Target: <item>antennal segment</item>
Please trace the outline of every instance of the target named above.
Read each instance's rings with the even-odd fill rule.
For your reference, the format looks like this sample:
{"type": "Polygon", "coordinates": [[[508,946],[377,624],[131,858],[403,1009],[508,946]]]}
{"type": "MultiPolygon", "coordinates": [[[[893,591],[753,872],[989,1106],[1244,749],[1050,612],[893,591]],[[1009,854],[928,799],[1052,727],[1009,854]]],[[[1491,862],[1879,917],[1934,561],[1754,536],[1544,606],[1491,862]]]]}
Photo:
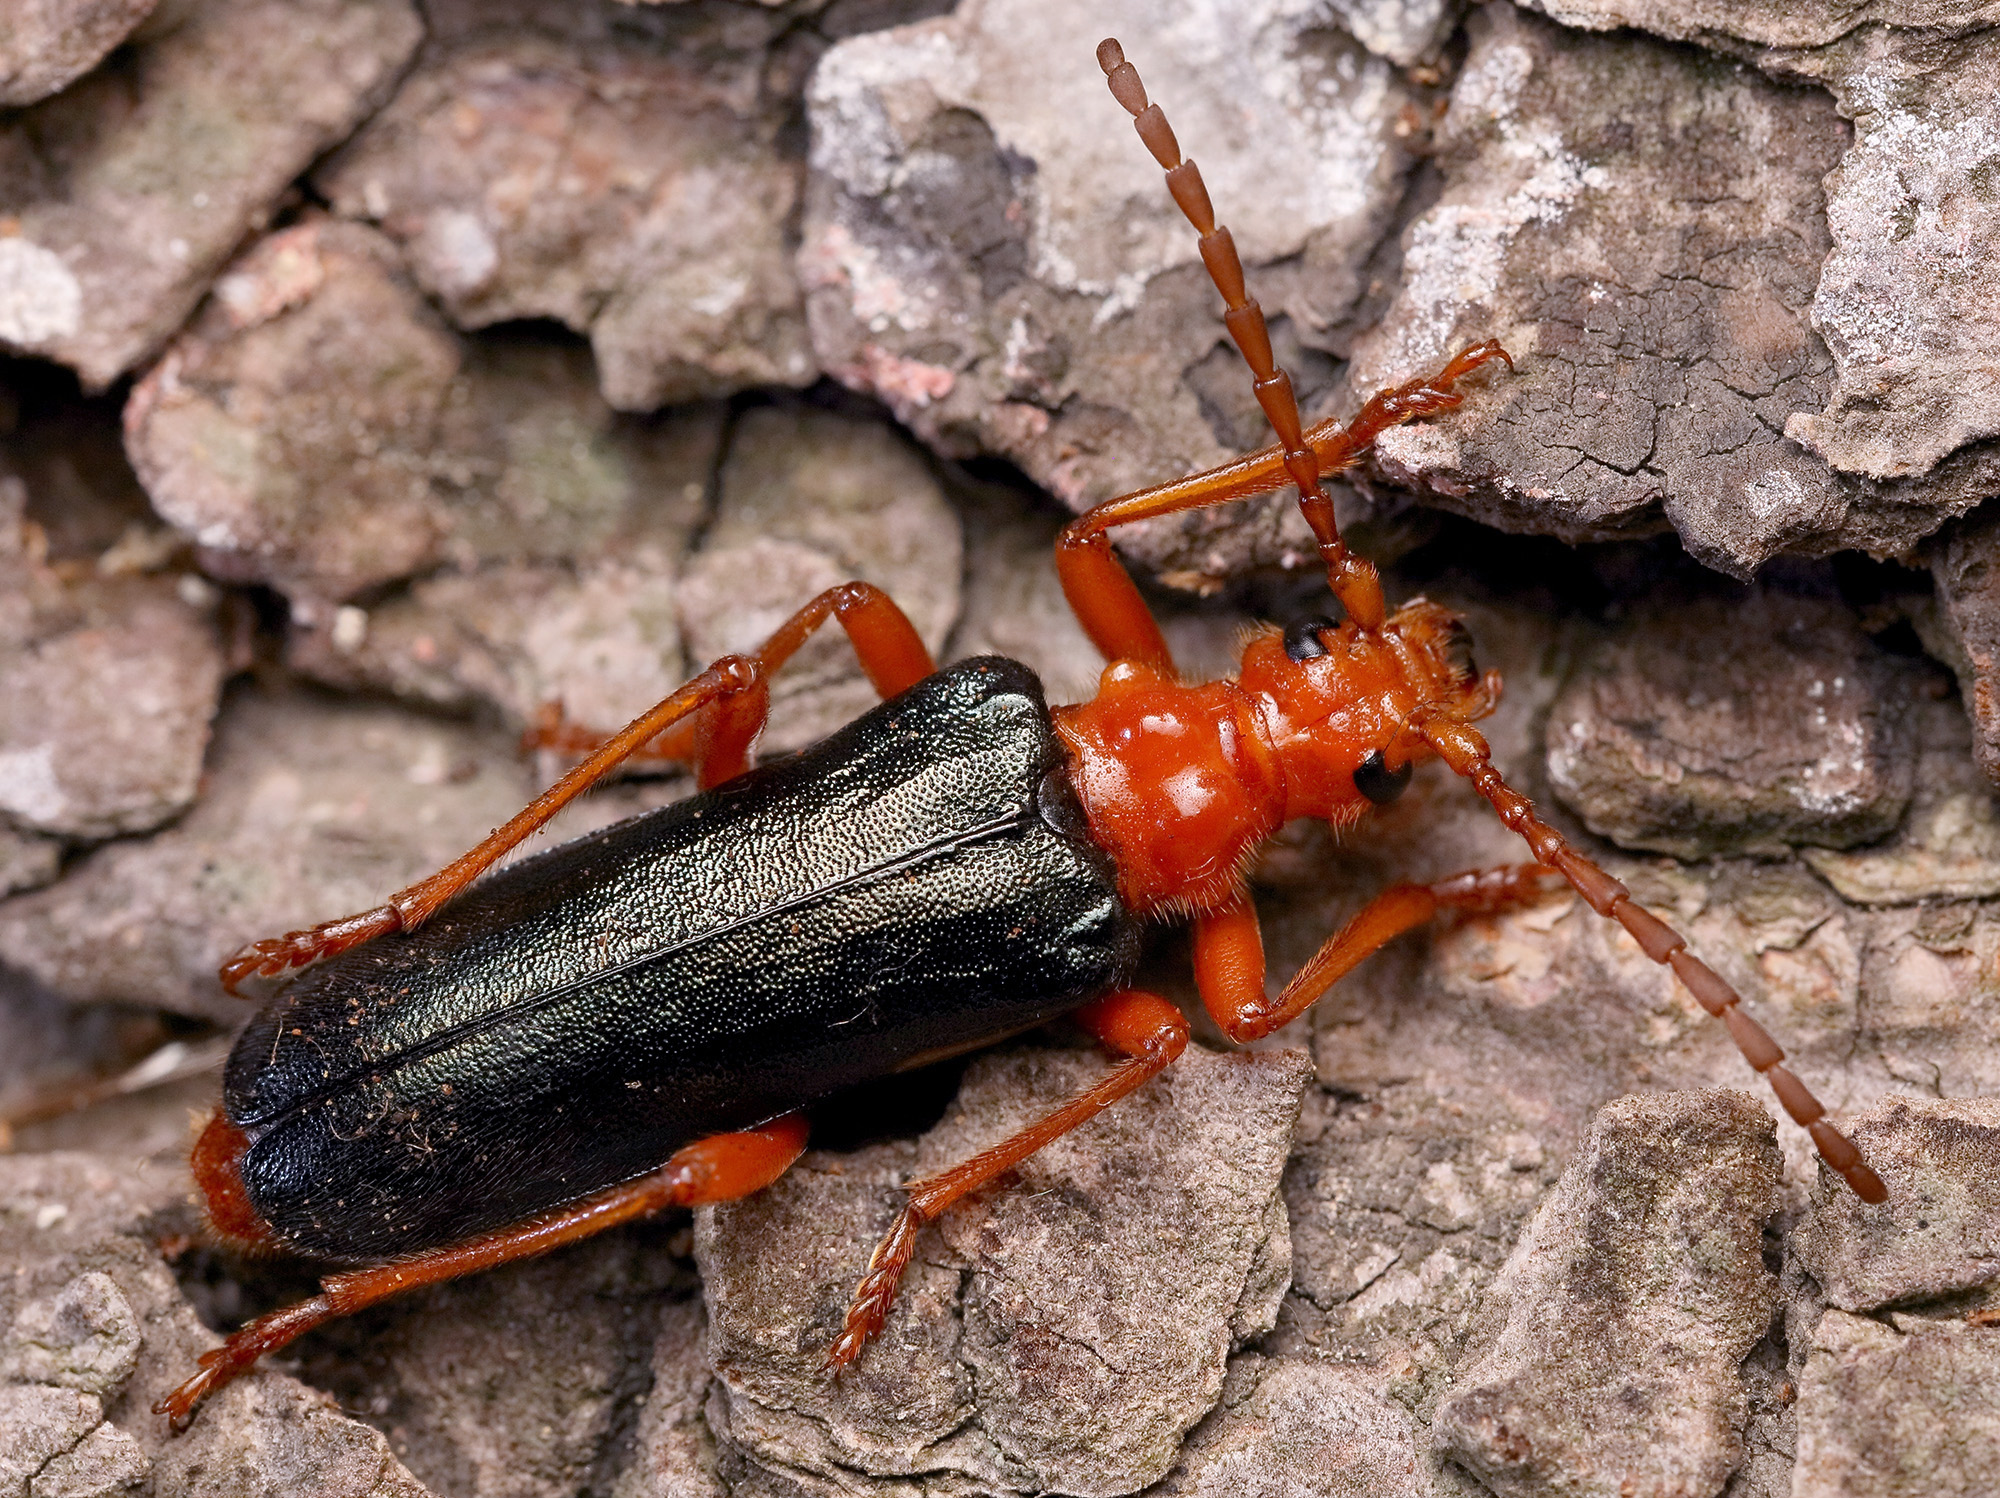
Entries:
{"type": "Polygon", "coordinates": [[[1320,459],[1303,437],[1302,422],[1290,376],[1276,365],[1266,319],[1258,303],[1247,294],[1243,268],[1229,229],[1217,224],[1206,186],[1194,161],[1181,159],[1179,144],[1160,106],[1150,102],[1138,73],[1115,39],[1106,39],[1096,51],[1113,97],[1132,115],[1139,136],[1165,172],[1167,185],[1177,205],[1197,232],[1202,260],[1225,303],[1225,326],[1253,372],[1255,394],[1280,443],[1286,472],[1297,487],[1301,509],[1316,538],[1331,588],[1351,619],[1368,631],[1380,629],[1386,617],[1380,579],[1373,565],[1351,554],[1339,535],[1332,502],[1320,482],[1320,459]]]}
{"type": "Polygon", "coordinates": [[[1533,812],[1532,803],[1504,783],[1482,736],[1466,724],[1438,717],[1422,724],[1420,732],[1452,770],[1470,781],[1511,830],[1524,837],[1538,862],[1555,868],[1599,915],[1618,921],[1653,961],[1668,967],[1709,1014],[1722,1020],[1750,1066],[1766,1079],[1793,1120],[1810,1134],[1822,1158],[1866,1202],[1877,1205],[1887,1199],[1887,1188],[1849,1140],[1825,1117],[1825,1110],[1802,1081],[1783,1064],[1785,1053],[1757,1021],[1744,1012],[1734,987],[1688,951],[1683,936],[1631,900],[1629,889],[1578,851],[1533,812]]]}

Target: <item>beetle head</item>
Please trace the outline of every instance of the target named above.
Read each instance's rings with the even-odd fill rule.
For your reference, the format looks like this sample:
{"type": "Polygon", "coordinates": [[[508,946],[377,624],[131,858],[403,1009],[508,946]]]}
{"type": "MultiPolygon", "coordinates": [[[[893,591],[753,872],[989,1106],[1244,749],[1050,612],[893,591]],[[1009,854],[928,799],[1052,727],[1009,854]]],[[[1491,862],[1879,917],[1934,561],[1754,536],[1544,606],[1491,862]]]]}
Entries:
{"type": "Polygon", "coordinates": [[[1479,673],[1464,621],[1447,610],[1418,597],[1402,606],[1377,629],[1321,616],[1263,632],[1245,646],[1240,682],[1257,698],[1268,740],[1283,765],[1287,789],[1286,817],[1315,816],[1342,826],[1397,798],[1417,763],[1434,752],[1415,725],[1440,717],[1468,723],[1491,713],[1502,689],[1498,672],[1479,673]]]}

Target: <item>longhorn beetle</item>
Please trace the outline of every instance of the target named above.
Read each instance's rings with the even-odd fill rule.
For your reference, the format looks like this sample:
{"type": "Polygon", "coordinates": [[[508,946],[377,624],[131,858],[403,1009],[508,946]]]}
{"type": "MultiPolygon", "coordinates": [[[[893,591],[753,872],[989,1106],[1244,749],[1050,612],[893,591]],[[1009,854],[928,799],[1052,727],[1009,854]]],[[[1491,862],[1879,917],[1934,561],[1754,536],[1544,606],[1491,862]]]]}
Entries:
{"type": "Polygon", "coordinates": [[[1146,917],[1191,912],[1195,974],[1204,1006],[1234,1042],[1283,1028],[1372,951],[1444,910],[1498,913],[1559,878],[1675,974],[1730,1034],[1835,1172],[1869,1203],[1887,1193],[1728,985],[1505,784],[1474,724],[1496,705],[1499,675],[1475,670],[1461,621],[1421,598],[1388,612],[1377,570],[1343,545],[1322,476],[1352,464],[1387,427],[1455,408],[1464,378],[1508,354],[1491,340],[1466,349],[1434,374],[1376,394],[1344,429],[1331,420],[1307,429],[1200,175],[1114,40],[1097,58],[1190,223],[1278,444],[1218,468],[1097,505],[1061,533],[1055,560],[1067,602],[1108,663],[1092,701],[1050,709],[1027,667],[987,657],[939,671],[899,607],[872,585],[850,582],[812,599],[754,655],[725,657],[607,740],[484,843],[371,911],[245,947],[222,967],[224,987],[308,967],[248,1024],[226,1065],[223,1104],[195,1143],[191,1164],[214,1227],[227,1241],[351,1264],[310,1299],[256,1319],[228,1338],[158,1408],[183,1423],[206,1395],[307,1329],[403,1290],[542,1252],[665,1207],[737,1199],[775,1181],[806,1146],[803,1107],[841,1087],[978,1045],[1066,1012],[1122,1060],[1098,1083],[985,1153],[909,1187],[907,1203],[866,1267],[826,1365],[849,1366],[883,1324],[923,1223],[1143,1085],[1183,1051],[1189,1025],[1173,1003],[1127,985],[1146,917]],[[1417,762],[1434,757],[1464,778],[1525,841],[1535,861],[1382,892],[1270,998],[1257,916],[1242,871],[1258,846],[1294,817],[1350,825],[1403,791],[1417,762]],[[1285,487],[1294,486],[1342,614],[1265,629],[1245,642],[1236,678],[1189,684],[1107,537],[1115,527],[1285,487]],[[840,623],[884,703],[816,747],[752,768],[773,674],[828,619],[840,623]],[[643,751],[694,765],[697,795],[472,881],[621,761],[643,751]]]}

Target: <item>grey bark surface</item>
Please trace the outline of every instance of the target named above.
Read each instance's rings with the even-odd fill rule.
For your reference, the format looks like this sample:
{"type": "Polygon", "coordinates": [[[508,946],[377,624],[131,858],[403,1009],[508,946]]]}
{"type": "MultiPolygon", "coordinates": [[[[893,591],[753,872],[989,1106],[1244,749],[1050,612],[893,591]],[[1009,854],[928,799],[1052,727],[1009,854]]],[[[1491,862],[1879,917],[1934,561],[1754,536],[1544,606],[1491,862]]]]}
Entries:
{"type": "Polygon", "coordinates": [[[21,107],[53,95],[95,67],[150,14],[158,0],[19,0],[0,29],[0,107],[21,107]]]}
{"type": "Polygon", "coordinates": [[[16,887],[38,881],[36,851],[46,837],[93,841],[152,830],[186,810],[194,801],[226,664],[214,617],[219,594],[198,578],[175,581],[104,568],[87,580],[66,584],[37,552],[24,515],[25,487],[15,480],[0,492],[0,813],[15,840],[16,887]]]}
{"type": "Polygon", "coordinates": [[[375,109],[421,39],[421,22],[407,0],[210,0],[173,6],[130,55],[7,121],[0,133],[0,201],[17,227],[0,248],[0,345],[67,364],[92,386],[102,388],[155,352],[188,317],[245,234],[267,223],[298,173],[375,109]]]}
{"type": "Polygon", "coordinates": [[[56,1152],[0,1159],[0,1251],[11,1271],[0,1284],[0,1321],[8,1325],[7,1384],[0,1387],[1,1479],[36,1498],[124,1492],[147,1480],[153,1493],[202,1494],[327,1491],[367,1498],[417,1498],[424,1490],[394,1456],[384,1435],[335,1411],[327,1397],[276,1371],[260,1373],[217,1398],[204,1425],[174,1437],[148,1407],[177,1380],[176,1369],[217,1340],[197,1317],[156,1246],[161,1222],[185,1212],[181,1173],[82,1153],[56,1152]]]}
{"type": "Polygon", "coordinates": [[[2000,785],[2000,568],[1994,565],[2000,553],[2000,515],[1988,509],[1955,527],[1931,550],[1937,603],[1925,642],[1954,668],[1965,705],[1975,730],[1974,747],[1978,762],[1990,780],[2000,785]]]}
{"type": "Polygon", "coordinates": [[[1622,1498],[1716,1490],[1741,1461],[1746,1396],[1738,1381],[1740,1364],[1767,1328],[1776,1287],[1762,1260],[1762,1231],[1776,1204],[1780,1167],[1769,1115],[1748,1096],[1707,1093],[1626,1098],[1601,1110],[1550,1199],[1536,1213],[1494,1282],[1484,1314],[1502,1323],[1463,1367],[1436,1413],[1436,1444],[1506,1497],[1551,1491],[1616,1494],[1622,1498]],[[1621,1422],[1602,1419],[1607,1407],[1625,1412],[1621,1422]]]}
{"type": "Polygon", "coordinates": [[[1662,852],[1686,859],[1749,853],[1780,856],[1787,846],[1848,847],[1880,841],[1903,823],[1915,772],[1912,674],[1861,633],[1850,610],[1822,600],[1761,591],[1639,614],[1584,654],[1549,715],[1546,740],[1551,789],[1592,831],[1626,848],[1662,852]]]}
{"type": "Polygon", "coordinates": [[[1672,524],[1693,556],[1742,577],[1778,553],[1903,549],[1992,492],[1998,461],[1985,447],[1947,443],[1951,458],[1879,474],[1829,461],[1797,443],[1799,415],[1829,400],[1836,368],[1823,338],[1832,219],[1822,180],[1846,159],[1848,133],[1826,95],[1779,86],[1697,54],[1620,39],[1584,42],[1500,7],[1485,7],[1468,24],[1472,47],[1439,130],[1442,198],[1403,233],[1403,281],[1379,328],[1361,342],[1348,377],[1353,398],[1428,366],[1477,336],[1497,336],[1534,357],[1524,376],[1490,392],[1461,420],[1399,432],[1377,448],[1376,470],[1485,522],[1586,540],[1672,524]]]}
{"type": "Polygon", "coordinates": [[[407,250],[415,276],[458,326],[472,329],[511,319],[551,317],[591,337],[605,397],[616,409],[643,410],[754,385],[806,385],[817,375],[786,232],[800,193],[802,167],[775,146],[784,118],[783,96],[763,88],[767,49],[779,26],[709,13],[693,23],[568,36],[480,35],[437,41],[391,102],[319,174],[316,182],[341,215],[377,222],[407,250]]]}
{"type": "MultiPolygon", "coordinates": [[[[1591,1494],[1811,1498],[1984,1494],[2000,1486],[2000,1011],[2000,574],[1999,481],[1995,5],[1369,0],[1079,8],[1026,0],[536,5],[530,0],[180,0],[92,7],[43,1],[0,47],[0,411],[0,1118],[0,1493],[683,1498],[1591,1494]],[[462,852],[554,775],[516,745],[546,713],[609,729],[839,580],[865,577],[897,597],[941,660],[995,651],[1028,661],[1060,702],[1090,696],[1103,665],[1063,604],[1048,552],[1071,511],[1269,440],[1192,242],[1091,56],[1118,33],[1231,225],[1310,417],[1336,413],[1488,336],[1517,356],[1334,486],[1343,528],[1390,585],[1461,610],[1507,695],[1483,725],[1501,771],[1735,985],[1890,1184],[1878,1210],[1828,1180],[1717,1025],[1622,933],[1566,894],[1399,939],[1262,1048],[1231,1055],[1198,1004],[1179,935],[1155,942],[1139,980],[1187,1006],[1197,1044],[1167,1076],[926,1229],[889,1330],[837,1384],[818,1365],[902,1185],[998,1139],[1105,1067],[1060,1026],[849,1101],[772,1191],[387,1304],[297,1344],[170,1436],[149,1409],[226,1326],[312,1291],[311,1267],[233,1259],[206,1243],[183,1154],[215,1079],[173,1070],[242,1020],[213,971],[239,943],[364,908],[462,852]]],[[[1354,829],[1287,828],[1250,870],[1277,984],[1379,888],[1526,857],[1478,799],[1436,767],[1354,829]]],[[[1190,677],[1229,672],[1245,629],[1327,610],[1304,526],[1277,498],[1153,525],[1124,548],[1190,677]]],[[[846,641],[831,629],[779,677],[767,755],[811,741],[873,701],[846,641]]],[[[618,782],[573,809],[558,838],[685,794],[676,774],[618,782]]]]}

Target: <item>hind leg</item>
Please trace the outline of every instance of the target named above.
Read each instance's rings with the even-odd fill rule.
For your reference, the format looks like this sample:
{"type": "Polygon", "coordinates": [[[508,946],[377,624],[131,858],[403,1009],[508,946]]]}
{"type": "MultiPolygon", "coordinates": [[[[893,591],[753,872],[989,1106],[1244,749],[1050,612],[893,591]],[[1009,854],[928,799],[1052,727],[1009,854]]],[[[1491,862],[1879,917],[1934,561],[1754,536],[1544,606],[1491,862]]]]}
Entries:
{"type": "Polygon", "coordinates": [[[600,1193],[544,1218],[409,1259],[325,1278],[320,1295],[253,1320],[199,1359],[200,1369],[154,1407],[181,1429],[202,1400],[305,1332],[399,1293],[541,1254],[672,1206],[692,1206],[745,1197],[777,1180],[804,1149],[808,1129],[803,1115],[793,1113],[753,1131],[712,1136],[681,1149],[659,1171],[600,1193]]]}

